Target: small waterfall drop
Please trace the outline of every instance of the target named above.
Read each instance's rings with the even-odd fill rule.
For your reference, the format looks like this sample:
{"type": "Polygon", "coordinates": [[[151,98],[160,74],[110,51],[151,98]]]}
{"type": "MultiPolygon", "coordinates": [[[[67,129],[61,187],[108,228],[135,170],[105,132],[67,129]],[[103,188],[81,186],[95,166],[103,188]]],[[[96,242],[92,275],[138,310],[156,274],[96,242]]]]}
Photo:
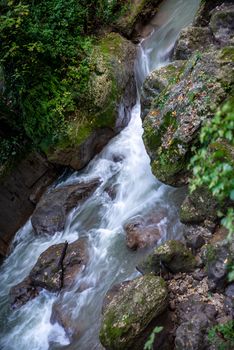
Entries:
{"type": "MultiPolygon", "coordinates": [[[[143,130],[140,116],[141,110],[139,99],[131,112],[131,119],[128,126],[106,146],[104,150],[81,172],[75,172],[65,180],[61,180],[57,186],[89,180],[97,177],[101,178],[102,183],[91,197],[81,206],[75,209],[69,214],[64,232],[57,233],[52,237],[36,237],[33,232],[30,221],[18,232],[14,240],[12,253],[6,260],[0,270],[0,350],[21,350],[74,349],[87,350],[102,349],[98,336],[101,319],[101,309],[104,296],[106,292],[112,285],[137,276],[136,266],[146,252],[134,252],[127,250],[123,225],[129,219],[139,214],[143,215],[153,208],[163,209],[167,214],[158,224],[163,240],[179,237],[181,225],[178,219],[178,204],[183,196],[182,191],[162,184],[151,174],[150,161],[145,149],[142,139],[143,130]],[[90,260],[83,274],[79,277],[71,290],[60,296],[45,291],[18,310],[10,311],[9,302],[9,292],[10,288],[20,282],[27,276],[37,260],[40,254],[50,246],[66,240],[70,243],[83,236],[88,237],[90,250],[90,260]],[[56,324],[52,325],[50,321],[53,302],[60,303],[63,307],[63,312],[69,316],[79,335],[71,340],[60,325],[56,324]],[[109,186],[114,188],[116,193],[115,200],[111,199],[106,190],[109,186]],[[89,287],[80,292],[82,285],[89,287]]],[[[199,4],[200,0],[165,0],[160,7],[158,13],[149,25],[153,28],[150,35],[141,42],[135,66],[138,91],[146,77],[153,69],[161,67],[169,62],[169,56],[180,30],[191,22],[199,4]]]]}

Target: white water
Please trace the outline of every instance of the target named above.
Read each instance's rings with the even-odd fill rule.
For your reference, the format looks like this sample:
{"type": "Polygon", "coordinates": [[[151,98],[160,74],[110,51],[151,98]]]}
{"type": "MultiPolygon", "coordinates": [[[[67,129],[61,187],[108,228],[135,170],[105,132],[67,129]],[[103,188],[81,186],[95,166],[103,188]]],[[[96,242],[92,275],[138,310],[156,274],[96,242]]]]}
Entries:
{"type": "MultiPolygon", "coordinates": [[[[23,350],[74,349],[87,350],[102,349],[98,339],[101,316],[101,309],[103,298],[106,292],[113,284],[137,276],[136,266],[146,252],[131,252],[126,248],[125,237],[123,226],[126,221],[136,215],[146,213],[153,208],[163,209],[166,214],[159,224],[162,235],[162,240],[180,236],[181,226],[178,219],[177,207],[183,196],[182,192],[162,184],[155,179],[151,172],[149,159],[145,150],[142,138],[143,131],[140,116],[140,106],[139,101],[132,111],[130,123],[89,165],[84,171],[73,173],[67,180],[60,181],[59,186],[70,183],[100,177],[103,183],[85,204],[71,212],[68,218],[64,232],[58,233],[52,237],[38,237],[34,236],[30,221],[18,232],[13,245],[14,249],[1,268],[0,289],[0,349],[9,350],[23,350]],[[40,254],[51,245],[67,240],[71,242],[82,236],[88,237],[90,246],[90,261],[85,271],[78,278],[72,289],[64,295],[59,297],[45,291],[17,311],[10,311],[8,295],[10,288],[27,276],[40,254]],[[69,315],[73,325],[78,331],[77,337],[69,338],[58,324],[52,325],[50,321],[52,306],[57,299],[64,304],[63,312],[69,315]],[[116,197],[113,201],[105,190],[109,186],[113,186],[116,191],[116,197]],[[89,287],[82,292],[79,291],[79,286],[84,284],[89,287]]],[[[166,64],[168,60],[168,53],[173,46],[180,30],[191,22],[200,0],[166,0],[162,5],[158,14],[152,22],[155,29],[140,45],[138,57],[136,64],[136,75],[139,86],[151,70],[166,64]]]]}

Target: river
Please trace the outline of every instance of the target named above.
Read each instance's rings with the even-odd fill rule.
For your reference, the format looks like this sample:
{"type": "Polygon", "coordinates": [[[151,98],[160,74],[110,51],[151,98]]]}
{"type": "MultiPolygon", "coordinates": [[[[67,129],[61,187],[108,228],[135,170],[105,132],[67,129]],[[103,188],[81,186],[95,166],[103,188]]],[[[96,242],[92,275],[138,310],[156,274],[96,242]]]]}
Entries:
{"type": "MultiPolygon", "coordinates": [[[[9,350],[23,350],[72,349],[87,350],[102,349],[98,336],[100,326],[102,301],[106,292],[113,284],[136,277],[138,273],[135,267],[147,252],[133,252],[127,249],[123,227],[124,223],[131,218],[139,214],[143,215],[154,208],[162,209],[166,214],[158,225],[162,237],[161,241],[171,238],[180,237],[182,228],[178,218],[178,205],[183,198],[185,192],[162,184],[151,174],[150,161],[145,149],[142,139],[143,130],[140,116],[141,108],[139,98],[132,110],[129,125],[105,147],[103,151],[91,161],[89,165],[82,171],[73,173],[66,177],[61,178],[54,186],[63,186],[67,184],[90,180],[97,177],[101,178],[102,183],[91,197],[81,206],[75,209],[69,214],[64,231],[56,234],[52,237],[39,237],[34,235],[30,220],[17,233],[12,245],[12,252],[1,267],[0,276],[0,349],[9,350]],[[28,274],[42,252],[52,245],[66,240],[70,243],[84,236],[89,238],[90,260],[83,274],[79,277],[71,290],[62,296],[57,295],[44,291],[36,298],[17,310],[11,312],[9,304],[9,292],[10,288],[23,280],[28,274]],[[52,325],[50,321],[53,303],[58,299],[63,306],[63,312],[69,316],[75,326],[79,331],[77,337],[66,334],[62,327],[56,323],[52,325]],[[115,199],[111,199],[105,189],[110,186],[115,189],[116,195],[115,199]],[[89,286],[83,291],[78,290],[80,285],[89,286]]],[[[196,0],[165,0],[160,7],[157,15],[147,27],[153,31],[139,45],[137,58],[135,64],[136,79],[139,93],[143,81],[151,71],[169,63],[169,54],[181,29],[191,23],[200,1],[196,0]]]]}

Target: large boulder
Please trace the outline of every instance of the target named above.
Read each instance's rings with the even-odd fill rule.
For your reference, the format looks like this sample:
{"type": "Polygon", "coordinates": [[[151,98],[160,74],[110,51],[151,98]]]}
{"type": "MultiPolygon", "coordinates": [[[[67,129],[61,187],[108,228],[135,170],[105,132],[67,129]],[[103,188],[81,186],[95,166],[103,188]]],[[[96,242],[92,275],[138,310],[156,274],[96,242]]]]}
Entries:
{"type": "Polygon", "coordinates": [[[99,179],[95,179],[89,182],[84,182],[73,185],[69,185],[61,187],[56,188],[45,194],[43,196],[37,205],[31,219],[32,225],[37,235],[38,234],[53,234],[58,231],[63,231],[67,215],[71,209],[78,205],[82,204],[96,189],[100,183],[99,179]]]}
{"type": "Polygon", "coordinates": [[[157,248],[155,248],[153,252],[142,262],[137,267],[140,272],[145,273],[154,273],[158,274],[164,272],[176,273],[179,272],[188,272],[193,270],[196,265],[196,261],[190,250],[185,246],[182,242],[174,240],[169,240],[157,248]]]}
{"type": "Polygon", "coordinates": [[[122,286],[119,291],[105,308],[100,333],[100,341],[104,347],[111,350],[132,349],[137,349],[137,343],[136,339],[142,335],[151,321],[161,315],[166,310],[168,302],[167,297],[167,289],[163,278],[150,275],[137,278],[122,286]]]}
{"type": "Polygon", "coordinates": [[[69,166],[74,169],[78,170],[86,166],[91,159],[107,144],[110,139],[124,128],[128,124],[130,117],[130,111],[136,100],[136,87],[134,75],[134,62],[136,54],[136,47],[132,42],[122,37],[116,33],[109,33],[100,39],[94,48],[90,61],[91,72],[89,80],[87,84],[88,87],[85,95],[80,97],[80,102],[77,110],[68,120],[68,129],[65,136],[61,138],[53,145],[44,149],[50,162],[62,165],[69,166]]]}
{"type": "Polygon", "coordinates": [[[124,228],[126,232],[126,241],[128,248],[135,250],[139,248],[140,249],[144,248],[149,247],[156,244],[161,237],[161,233],[159,225],[160,221],[166,216],[166,210],[160,209],[162,210],[158,209],[154,210],[146,216],[139,215],[129,220],[125,223],[124,228]]]}
{"type": "Polygon", "coordinates": [[[25,278],[22,282],[11,288],[10,295],[10,301],[13,308],[18,308],[20,307],[30,300],[36,297],[43,288],[51,292],[59,292],[68,290],[74,282],[77,275],[83,271],[88,261],[88,245],[86,239],[79,239],[73,243],[67,244],[66,242],[50,246],[49,248],[40,255],[36,263],[32,269],[28,277],[25,278]]]}
{"type": "MultiPolygon", "coordinates": [[[[180,186],[186,184],[188,181],[189,172],[187,168],[191,157],[193,145],[197,143],[200,128],[204,122],[213,116],[218,107],[224,99],[228,97],[230,93],[230,89],[234,82],[234,77],[232,73],[233,67],[233,47],[225,47],[222,49],[212,49],[203,53],[196,53],[188,60],[178,78],[178,74],[171,74],[171,83],[158,95],[154,98],[149,112],[144,120],[144,141],[148,153],[151,159],[151,165],[153,174],[161,181],[169,185],[180,186]]],[[[156,74],[161,74],[159,69],[156,74]]],[[[170,64],[167,69],[171,70],[170,64]]]]}

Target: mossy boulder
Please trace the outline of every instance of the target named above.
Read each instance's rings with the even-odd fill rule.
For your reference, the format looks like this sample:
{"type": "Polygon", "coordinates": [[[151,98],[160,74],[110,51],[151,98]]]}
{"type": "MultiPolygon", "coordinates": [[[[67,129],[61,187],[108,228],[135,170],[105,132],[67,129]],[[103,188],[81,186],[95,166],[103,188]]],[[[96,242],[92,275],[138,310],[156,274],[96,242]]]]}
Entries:
{"type": "Polygon", "coordinates": [[[190,250],[181,242],[176,240],[168,240],[162,245],[157,248],[141,263],[137,267],[140,272],[145,273],[154,273],[158,274],[164,271],[173,273],[182,272],[188,272],[193,270],[196,265],[196,261],[190,250]]]}
{"type": "Polygon", "coordinates": [[[215,199],[207,188],[201,187],[192,192],[191,194],[187,195],[181,206],[180,211],[180,219],[182,223],[189,224],[193,224],[200,223],[206,220],[213,222],[215,222],[217,218],[218,204],[216,199],[215,199]]]}
{"type": "Polygon", "coordinates": [[[100,340],[102,344],[106,349],[115,350],[130,350],[137,348],[137,339],[142,335],[149,324],[166,310],[168,303],[167,295],[168,295],[166,284],[162,278],[152,275],[146,275],[135,279],[124,285],[107,306],[104,313],[100,333],[100,340]]]}
{"type": "MultiPolygon", "coordinates": [[[[171,74],[171,83],[156,96],[152,101],[150,110],[146,116],[143,123],[144,131],[143,139],[148,153],[151,159],[151,163],[153,174],[161,181],[169,185],[180,186],[187,183],[189,174],[187,168],[191,155],[191,149],[198,141],[199,130],[204,122],[213,116],[220,103],[231,94],[231,90],[234,82],[233,69],[233,52],[234,48],[229,47],[225,47],[221,49],[212,49],[205,53],[195,52],[184,66],[178,77],[178,73],[171,74]]],[[[161,74],[159,69],[155,74],[161,74]]],[[[168,69],[171,70],[170,64],[168,69]]]]}
{"type": "Polygon", "coordinates": [[[156,14],[158,9],[158,5],[163,1],[161,0],[131,0],[126,2],[125,8],[123,10],[123,15],[116,20],[113,25],[116,30],[120,32],[127,37],[137,37],[142,26],[146,22],[156,14]]]}
{"type": "Polygon", "coordinates": [[[183,60],[188,59],[192,55],[195,50],[200,50],[198,51],[202,52],[206,51],[208,47],[212,45],[214,42],[214,38],[209,28],[205,27],[198,27],[190,26],[185,28],[181,31],[176,43],[173,55],[174,60],[183,60]]]}
{"type": "Polygon", "coordinates": [[[136,100],[136,88],[134,74],[134,61],[136,53],[136,48],[134,44],[116,33],[109,33],[100,39],[95,46],[89,64],[91,72],[86,93],[82,96],[77,109],[67,120],[67,127],[65,135],[59,138],[53,146],[47,147],[46,144],[43,148],[50,162],[71,167],[78,170],[84,167],[92,158],[96,154],[107,144],[110,139],[124,128],[128,124],[130,117],[130,111],[136,100]],[[120,114],[120,105],[122,106],[120,114]]]}

